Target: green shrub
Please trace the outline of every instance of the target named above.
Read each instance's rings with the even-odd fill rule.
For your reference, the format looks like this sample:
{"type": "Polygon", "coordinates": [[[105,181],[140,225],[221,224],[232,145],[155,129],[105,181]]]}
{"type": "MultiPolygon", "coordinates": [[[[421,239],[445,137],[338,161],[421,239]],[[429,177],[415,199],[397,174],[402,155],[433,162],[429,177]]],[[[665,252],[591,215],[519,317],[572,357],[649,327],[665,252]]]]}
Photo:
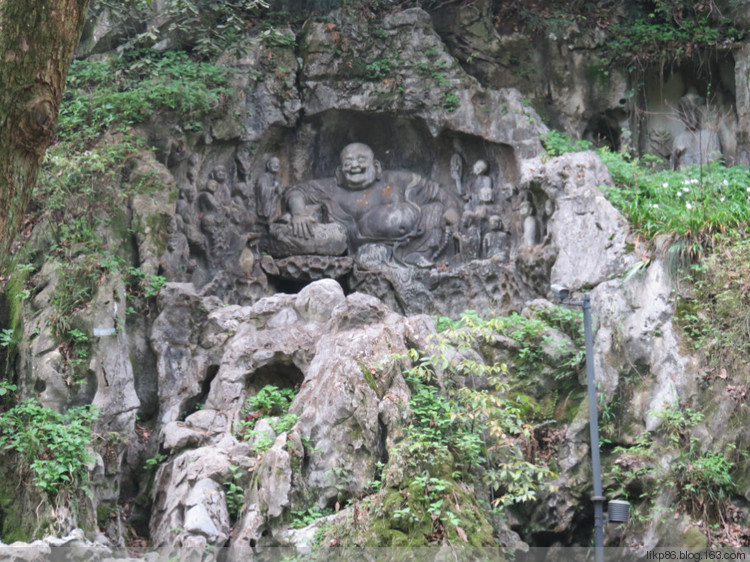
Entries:
{"type": "Polygon", "coordinates": [[[269,435],[259,435],[254,429],[256,422],[260,419],[271,417],[280,417],[270,426],[278,433],[289,431],[294,425],[299,417],[295,414],[286,413],[298,391],[290,388],[280,388],[273,385],[266,385],[256,394],[247,399],[241,413],[240,428],[237,435],[244,440],[255,436],[254,449],[257,453],[265,452],[273,443],[269,435]]]}
{"type": "Polygon", "coordinates": [[[87,464],[93,460],[89,447],[92,437],[91,424],[98,414],[96,408],[89,406],[74,408],[65,413],[59,413],[42,406],[35,400],[31,399],[20,403],[6,412],[0,413],[0,448],[14,451],[19,454],[24,467],[32,473],[34,484],[42,490],[53,496],[65,489],[84,487],[88,480],[88,471],[87,464]]]}
{"type": "Polygon", "coordinates": [[[750,168],[743,166],[726,167],[719,163],[698,167],[687,167],[679,171],[660,170],[651,163],[653,159],[632,159],[618,153],[600,149],[599,154],[610,170],[615,186],[605,189],[606,196],[628,219],[636,230],[650,238],[660,234],[667,234],[682,242],[684,251],[694,258],[702,254],[711,244],[711,239],[715,234],[729,230],[745,230],[750,222],[750,168]]]}
{"type": "Polygon", "coordinates": [[[578,152],[592,149],[592,143],[587,141],[574,139],[570,136],[555,130],[551,130],[540,138],[546,151],[551,157],[559,156],[565,153],[572,152],[578,152]]]}

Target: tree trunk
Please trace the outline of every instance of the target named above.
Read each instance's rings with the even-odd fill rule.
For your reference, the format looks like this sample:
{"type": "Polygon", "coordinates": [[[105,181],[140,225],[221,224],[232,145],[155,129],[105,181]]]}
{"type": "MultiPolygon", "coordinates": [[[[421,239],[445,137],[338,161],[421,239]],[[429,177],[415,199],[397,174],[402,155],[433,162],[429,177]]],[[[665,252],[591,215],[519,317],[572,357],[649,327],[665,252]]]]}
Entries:
{"type": "Polygon", "coordinates": [[[8,251],[21,223],[35,183],[40,162],[50,141],[63,91],[66,76],[84,21],[89,0],[0,0],[0,255],[8,251]]]}

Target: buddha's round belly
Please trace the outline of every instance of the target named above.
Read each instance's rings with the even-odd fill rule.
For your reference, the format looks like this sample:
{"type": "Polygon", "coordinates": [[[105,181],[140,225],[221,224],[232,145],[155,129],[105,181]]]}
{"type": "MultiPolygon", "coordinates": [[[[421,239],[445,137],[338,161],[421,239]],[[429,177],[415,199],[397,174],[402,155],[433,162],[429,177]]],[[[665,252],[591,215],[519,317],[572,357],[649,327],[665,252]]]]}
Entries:
{"type": "Polygon", "coordinates": [[[406,202],[379,206],[371,210],[361,217],[358,223],[361,236],[374,239],[398,239],[415,231],[419,221],[419,209],[415,206],[406,202]]]}

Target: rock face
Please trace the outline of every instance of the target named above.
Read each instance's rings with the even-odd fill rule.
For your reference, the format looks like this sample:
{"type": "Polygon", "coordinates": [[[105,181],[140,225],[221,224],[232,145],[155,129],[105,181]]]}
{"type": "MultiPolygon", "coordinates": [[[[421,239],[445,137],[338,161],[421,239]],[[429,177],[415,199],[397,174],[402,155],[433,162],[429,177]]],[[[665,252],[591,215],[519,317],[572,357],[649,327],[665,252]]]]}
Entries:
{"type": "MultiPolygon", "coordinates": [[[[428,314],[456,318],[468,309],[497,315],[550,307],[550,284],[567,285],[575,299],[590,291],[594,313],[597,381],[605,407],[627,395],[619,441],[629,447],[640,432],[658,432],[662,407],[685,405],[696,392],[697,362],[680,350],[668,264],[656,254],[641,273],[623,282],[622,273],[648,258],[633,246],[629,226],[598,189],[612,183],[606,168],[594,151],[548,157],[539,138],[549,131],[527,100],[551,96],[552,123],[595,140],[604,131],[611,147],[626,150],[628,133],[638,147],[658,146],[675,167],[693,160],[697,146],[687,135],[713,127],[710,145],[743,162],[743,147],[727,140],[747,119],[747,100],[738,95],[738,126],[722,101],[715,107],[690,99],[705,110],[664,128],[660,117],[635,126],[628,118],[627,80],[615,71],[610,82],[589,87],[584,74],[600,37],[545,37],[534,51],[519,34],[500,34],[490,23],[491,1],[442,2],[430,14],[417,8],[366,16],[345,6],[296,30],[281,28],[247,37],[221,61],[238,70],[236,92],[227,97],[224,114],[207,123],[200,136],[155,120],[140,130],[161,157],[142,155],[132,169],[156,176],[163,190],[134,196],[128,204],[123,260],[162,285],[158,296],[134,310],[132,281],[102,266],[86,307],[73,310],[68,328],[86,336],[76,371],[70,367],[75,347],[59,344],[49,320],[62,279],[50,261],[34,276],[34,291],[18,301],[23,334],[10,368],[22,398],[33,397],[54,411],[91,403],[101,409],[91,465],[93,496],[78,519],[71,513],[60,525],[103,529],[115,545],[126,542],[120,528],[133,509],[142,517],[131,528],[156,546],[265,548],[309,539],[315,529],[289,531],[291,514],[339,510],[348,499],[356,503],[330,518],[358,523],[357,503],[401,441],[410,422],[410,392],[404,377],[409,349],[424,352],[436,324],[428,314]],[[270,384],[295,396],[284,414],[251,402],[270,384]],[[535,92],[519,74],[509,77],[518,51],[534,54],[526,63],[545,87],[535,92]]],[[[588,467],[587,406],[578,380],[566,397],[558,397],[554,368],[572,342],[560,330],[546,329],[531,400],[550,400],[558,431],[559,490],[511,515],[511,524],[533,542],[587,543],[588,467]]],[[[118,43],[117,24],[127,16],[98,5],[81,53],[107,52],[118,43]]],[[[673,523],[653,524],[631,542],[647,549],[688,533],[694,521],[686,515],[673,523]]],[[[475,516],[475,542],[524,546],[516,532],[498,522],[495,538],[483,514],[475,516]]],[[[482,352],[511,366],[520,343],[498,335],[482,352]]],[[[156,20],[161,48],[191,42],[161,14],[156,20]]],[[[729,408],[722,402],[721,413],[701,427],[704,443],[720,428],[729,408]]],[[[32,235],[33,252],[43,252],[45,223],[32,235]]],[[[467,488],[456,487],[474,512],[477,500],[467,488]]],[[[737,69],[747,67],[745,48],[737,51],[737,69]]],[[[654,500],[665,506],[674,503],[665,491],[654,500]]],[[[279,3],[297,10],[306,2],[279,3]]],[[[33,547],[46,556],[47,543],[33,547]]]]}
{"type": "MultiPolygon", "coordinates": [[[[346,297],[336,281],[323,280],[310,284],[297,295],[278,295],[263,299],[251,307],[224,306],[211,297],[197,298],[189,285],[166,285],[161,296],[162,312],[154,324],[152,340],[170,344],[157,348],[161,381],[179,377],[181,389],[177,393],[160,385],[174,401],[166,404],[157,430],[163,447],[171,452],[170,459],[156,472],[151,536],[155,544],[224,544],[230,531],[223,484],[230,482],[230,469],[241,471],[241,482],[252,482],[243,501],[246,507],[234,536],[234,543],[258,545],[290,510],[316,505],[321,509],[362,491],[374,473],[376,462],[387,460],[387,444],[398,434],[408,416],[409,393],[394,355],[406,354],[407,340],[415,338],[415,319],[408,320],[388,310],[378,299],[357,293],[346,297]],[[276,435],[271,429],[272,446],[260,455],[242,437],[241,414],[246,400],[267,383],[283,388],[300,388],[289,412],[297,417],[293,427],[276,435]],[[187,307],[196,312],[190,324],[201,339],[178,349],[176,335],[163,332],[187,307]],[[185,413],[184,406],[204,387],[203,409],[185,413]],[[216,370],[200,368],[210,363],[216,370]]],[[[255,432],[262,435],[270,426],[257,423],[255,432]]]]}

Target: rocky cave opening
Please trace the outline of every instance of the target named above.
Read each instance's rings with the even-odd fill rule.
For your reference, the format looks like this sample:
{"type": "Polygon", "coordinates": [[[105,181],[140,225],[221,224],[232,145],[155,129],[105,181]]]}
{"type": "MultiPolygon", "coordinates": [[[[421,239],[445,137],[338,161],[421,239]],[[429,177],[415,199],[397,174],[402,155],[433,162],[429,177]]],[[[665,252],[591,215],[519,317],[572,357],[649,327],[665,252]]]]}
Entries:
{"type": "Polygon", "coordinates": [[[206,374],[201,384],[201,389],[199,394],[185,401],[181,409],[181,413],[179,417],[179,421],[184,421],[186,417],[187,417],[199,409],[204,404],[209,393],[211,384],[220,370],[218,365],[211,365],[206,369],[206,374]]]}
{"type": "Polygon", "coordinates": [[[304,380],[304,373],[288,358],[274,361],[257,369],[246,377],[246,396],[252,396],[256,394],[266,385],[272,385],[281,389],[285,388],[294,389],[300,386],[304,380]]]}

